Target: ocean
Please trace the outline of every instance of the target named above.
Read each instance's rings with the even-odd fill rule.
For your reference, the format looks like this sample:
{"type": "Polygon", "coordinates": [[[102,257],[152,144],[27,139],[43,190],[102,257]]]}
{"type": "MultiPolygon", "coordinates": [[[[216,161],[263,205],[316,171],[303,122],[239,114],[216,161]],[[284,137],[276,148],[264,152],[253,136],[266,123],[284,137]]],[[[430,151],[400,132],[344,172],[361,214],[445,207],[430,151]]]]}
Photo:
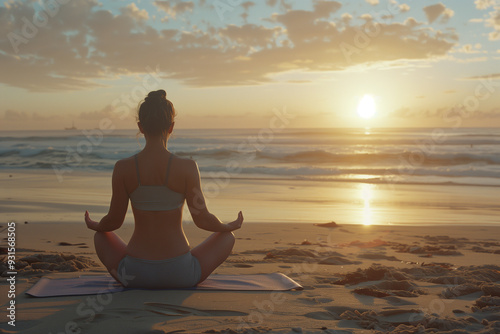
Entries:
{"type": "MultiPolygon", "coordinates": [[[[228,175],[232,178],[261,178],[382,183],[448,184],[500,186],[500,133],[499,129],[468,128],[461,129],[287,129],[279,132],[265,131],[261,129],[177,130],[169,141],[169,150],[178,156],[191,158],[197,161],[201,172],[207,176],[228,175]]],[[[57,131],[4,132],[0,136],[0,169],[53,169],[56,176],[59,172],[77,170],[112,170],[116,161],[134,154],[144,146],[144,139],[138,136],[136,130],[117,130],[107,133],[97,130],[63,130],[57,131]]]]}
{"type": "MultiPolygon", "coordinates": [[[[478,222],[500,223],[496,201],[500,198],[500,130],[493,128],[431,129],[427,128],[357,129],[288,129],[278,129],[180,129],[175,131],[169,142],[169,150],[178,156],[191,158],[197,161],[203,180],[204,191],[221,210],[235,211],[234,205],[250,203],[255,221],[305,221],[317,222],[335,220],[337,216],[349,223],[423,223],[432,214],[436,223],[448,223],[460,219],[465,223],[473,223],[478,215],[489,213],[478,222]],[[365,214],[369,207],[372,219],[358,219],[353,209],[360,215],[365,214]],[[419,220],[414,217],[415,210],[426,210],[419,220]],[[265,212],[257,211],[259,207],[266,207],[265,212]],[[333,194],[331,189],[340,190],[333,194]],[[234,204],[239,195],[240,201],[234,204]]],[[[4,132],[0,135],[0,170],[42,171],[53,173],[53,180],[62,183],[68,176],[79,173],[110,173],[116,161],[134,154],[141,150],[145,142],[136,130],[110,130],[106,133],[98,129],[87,130],[30,131],[4,132]]]]}

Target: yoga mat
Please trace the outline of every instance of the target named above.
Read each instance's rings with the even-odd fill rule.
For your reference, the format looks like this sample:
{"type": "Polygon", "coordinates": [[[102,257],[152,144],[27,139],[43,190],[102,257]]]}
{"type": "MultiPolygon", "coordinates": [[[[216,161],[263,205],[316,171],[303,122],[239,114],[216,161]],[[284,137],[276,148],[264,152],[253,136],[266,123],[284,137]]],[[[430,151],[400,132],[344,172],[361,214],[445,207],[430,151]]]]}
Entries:
{"type": "MultiPolygon", "coordinates": [[[[97,294],[135,290],[130,288],[125,288],[115,281],[110,275],[94,276],[87,275],[74,278],[54,279],[45,278],[43,277],[28,290],[24,293],[34,297],[44,297],[67,296],[97,294]]],[[[269,274],[228,275],[211,275],[204,281],[195,287],[176,290],[210,290],[243,291],[285,291],[295,289],[302,289],[301,285],[285,275],[280,273],[273,273],[269,274]]]]}

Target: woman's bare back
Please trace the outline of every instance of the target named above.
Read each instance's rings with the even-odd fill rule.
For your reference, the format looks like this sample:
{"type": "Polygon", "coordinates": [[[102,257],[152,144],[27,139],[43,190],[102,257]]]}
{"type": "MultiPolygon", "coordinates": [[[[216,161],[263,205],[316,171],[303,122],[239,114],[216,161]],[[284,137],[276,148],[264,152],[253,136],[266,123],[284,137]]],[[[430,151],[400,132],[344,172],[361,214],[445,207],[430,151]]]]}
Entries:
{"type": "MultiPolygon", "coordinates": [[[[179,208],[166,211],[146,211],[132,207],[135,223],[134,232],[127,246],[127,255],[144,259],[157,260],[169,258],[181,255],[190,250],[189,244],[182,228],[182,218],[184,204],[179,208]]],[[[188,165],[194,162],[173,156],[167,181],[165,179],[168,162],[171,153],[166,151],[162,153],[141,151],[137,156],[141,185],[167,185],[169,189],[182,194],[186,194],[186,179],[190,177],[196,177],[196,175],[187,175],[190,169],[188,165]]],[[[119,161],[124,185],[128,196],[139,186],[135,159],[132,157],[119,161]]]]}

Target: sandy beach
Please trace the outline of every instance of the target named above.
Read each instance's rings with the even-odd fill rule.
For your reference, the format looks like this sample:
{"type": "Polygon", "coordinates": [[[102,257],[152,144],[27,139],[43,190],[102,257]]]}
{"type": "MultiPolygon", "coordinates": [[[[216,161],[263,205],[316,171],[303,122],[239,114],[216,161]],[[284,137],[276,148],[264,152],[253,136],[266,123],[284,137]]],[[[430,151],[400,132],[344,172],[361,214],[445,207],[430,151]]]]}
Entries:
{"type": "MultiPolygon", "coordinates": [[[[79,296],[36,298],[24,294],[41,277],[60,278],[107,273],[93,251],[92,233],[84,225],[58,223],[16,224],[16,327],[6,323],[9,286],[3,278],[0,292],[2,325],[1,333],[213,333],[385,333],[425,333],[429,332],[452,333],[497,333],[500,329],[500,268],[498,264],[500,253],[500,227],[486,226],[435,227],[342,225],[337,227],[326,227],[310,224],[248,223],[236,233],[237,242],[232,254],[214,274],[252,274],[280,272],[300,283],[304,290],[280,292],[198,291],[152,291],[136,290],[114,293],[101,304],[86,304],[100,296],[79,296]]],[[[202,241],[209,233],[185,223],[185,231],[192,246],[202,241]]],[[[133,226],[125,225],[117,232],[125,241],[131,236],[133,226]]]]}

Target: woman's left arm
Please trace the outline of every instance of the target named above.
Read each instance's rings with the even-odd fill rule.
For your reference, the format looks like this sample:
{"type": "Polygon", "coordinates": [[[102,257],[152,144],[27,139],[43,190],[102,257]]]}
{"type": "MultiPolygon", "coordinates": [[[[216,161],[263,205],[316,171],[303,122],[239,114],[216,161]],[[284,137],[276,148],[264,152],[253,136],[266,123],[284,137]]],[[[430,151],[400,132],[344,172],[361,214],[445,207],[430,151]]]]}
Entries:
{"type": "Polygon", "coordinates": [[[129,197],[125,187],[123,175],[123,161],[118,161],[114,167],[112,178],[112,196],[109,210],[107,215],[103,217],[99,223],[90,219],[88,211],[85,214],[85,221],[89,229],[104,232],[116,230],[123,224],[128,207],[129,197]]]}

